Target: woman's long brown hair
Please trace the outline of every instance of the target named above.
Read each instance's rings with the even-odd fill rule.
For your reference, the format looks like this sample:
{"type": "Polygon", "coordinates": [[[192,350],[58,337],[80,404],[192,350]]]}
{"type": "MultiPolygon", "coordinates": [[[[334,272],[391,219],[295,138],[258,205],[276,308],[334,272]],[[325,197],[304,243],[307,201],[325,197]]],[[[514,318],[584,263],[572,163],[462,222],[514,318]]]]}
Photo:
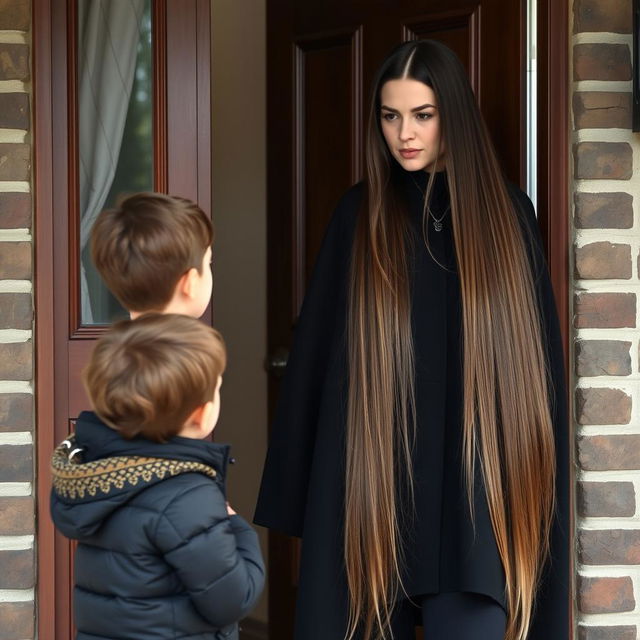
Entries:
{"type": "MultiPolygon", "coordinates": [[[[516,208],[508,192],[498,160],[462,65],[449,48],[432,40],[401,44],[383,63],[374,87],[367,140],[367,196],[357,225],[351,269],[348,329],[349,380],[347,426],[345,525],[345,561],[350,600],[348,639],[360,634],[365,638],[389,638],[393,603],[402,589],[402,564],[397,497],[412,485],[412,447],[415,425],[414,355],[412,338],[407,214],[389,152],[380,129],[380,89],[388,80],[409,77],[432,87],[438,102],[441,138],[446,146],[446,168],[463,314],[463,464],[472,518],[475,465],[479,463],[496,541],[505,573],[508,614],[506,640],[525,640],[530,625],[538,579],[547,554],[554,507],[555,457],[545,353],[534,279],[516,208]]],[[[432,189],[433,174],[427,186],[427,202],[432,189]]]]}

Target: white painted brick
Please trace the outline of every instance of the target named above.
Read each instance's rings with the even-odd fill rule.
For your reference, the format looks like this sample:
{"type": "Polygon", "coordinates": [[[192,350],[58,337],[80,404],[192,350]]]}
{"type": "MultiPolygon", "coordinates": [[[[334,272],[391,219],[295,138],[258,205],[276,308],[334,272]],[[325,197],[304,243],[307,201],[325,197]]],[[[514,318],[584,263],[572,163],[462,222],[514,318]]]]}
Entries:
{"type": "Polygon", "coordinates": [[[5,329],[0,331],[0,342],[5,344],[10,343],[16,343],[25,342],[32,339],[32,330],[5,329]]]}
{"type": "Polygon", "coordinates": [[[589,44],[596,43],[619,44],[627,44],[631,49],[632,45],[632,34],[620,34],[604,32],[584,32],[573,35],[573,44],[589,44]]]}
{"type": "Polygon", "coordinates": [[[14,30],[2,30],[0,33],[0,43],[28,44],[28,36],[25,32],[14,30]]]}
{"type": "MultiPolygon", "coordinates": [[[[0,445],[28,445],[33,443],[32,433],[24,431],[26,432],[0,432],[0,445]]],[[[3,485],[0,483],[0,487],[3,485]]]]}
{"type": "Polygon", "coordinates": [[[27,535],[25,536],[0,536],[0,551],[5,550],[23,550],[33,548],[34,544],[34,535],[27,535]]]}
{"type": "Polygon", "coordinates": [[[0,82],[0,93],[29,92],[29,84],[18,80],[4,80],[0,82]]]}
{"type": "Polygon", "coordinates": [[[0,192],[12,192],[31,193],[31,186],[29,182],[21,181],[0,181],[0,192]]]}
{"type": "Polygon", "coordinates": [[[632,81],[614,81],[592,80],[573,81],[573,91],[601,91],[624,92],[632,92],[632,81]]]}
{"type": "Polygon", "coordinates": [[[602,192],[614,192],[618,191],[631,193],[637,195],[637,191],[635,186],[639,179],[636,175],[630,180],[597,180],[589,179],[573,180],[574,191],[579,191],[595,193],[602,192]]]}
{"type": "Polygon", "coordinates": [[[0,590],[0,603],[5,602],[17,602],[34,601],[34,589],[26,589],[24,590],[0,590]]]}
{"type": "Polygon", "coordinates": [[[4,129],[0,128],[0,142],[5,143],[23,143],[27,141],[28,132],[26,130],[16,129],[4,129]]]}
{"type": "Polygon", "coordinates": [[[31,496],[33,492],[33,487],[31,483],[27,482],[19,482],[13,483],[7,482],[5,483],[0,483],[0,497],[18,497],[31,496]]]}
{"type": "MultiPolygon", "coordinates": [[[[579,129],[573,133],[574,142],[626,142],[631,144],[633,140],[629,138],[629,130],[620,128],[599,128],[595,129],[579,129]]],[[[617,184],[628,182],[627,180],[616,180],[617,184]]],[[[613,89],[609,89],[606,91],[613,91],[613,89]]]]}
{"type": "Polygon", "coordinates": [[[28,280],[0,280],[0,293],[31,293],[33,288],[32,282],[28,280]]]}
{"type": "Polygon", "coordinates": [[[0,229],[0,241],[5,242],[32,242],[32,237],[28,229],[0,229]]]}
{"type": "Polygon", "coordinates": [[[0,393],[24,393],[33,394],[33,388],[31,382],[25,381],[4,381],[0,380],[0,393]]]}

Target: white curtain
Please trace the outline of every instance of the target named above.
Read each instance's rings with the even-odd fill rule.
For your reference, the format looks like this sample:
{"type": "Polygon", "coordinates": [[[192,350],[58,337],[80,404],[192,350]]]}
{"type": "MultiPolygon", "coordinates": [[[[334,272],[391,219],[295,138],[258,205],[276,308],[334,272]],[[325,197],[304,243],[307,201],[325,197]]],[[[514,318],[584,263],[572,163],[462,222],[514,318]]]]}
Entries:
{"type": "MultiPolygon", "coordinates": [[[[84,250],[88,242],[94,221],[104,206],[116,171],[136,67],[137,48],[145,0],[78,0],[78,58],[79,72],[78,95],[79,125],[80,213],[80,251],[84,250]]],[[[93,324],[93,318],[85,270],[81,263],[82,324],[93,324]]]]}

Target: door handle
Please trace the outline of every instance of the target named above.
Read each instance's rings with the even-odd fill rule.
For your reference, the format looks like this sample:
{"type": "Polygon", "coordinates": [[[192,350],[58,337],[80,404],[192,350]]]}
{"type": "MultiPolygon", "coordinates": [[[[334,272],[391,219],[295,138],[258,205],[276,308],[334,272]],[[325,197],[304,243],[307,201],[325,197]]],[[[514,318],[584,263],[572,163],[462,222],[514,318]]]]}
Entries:
{"type": "Polygon", "coordinates": [[[265,364],[265,369],[277,378],[281,378],[284,374],[289,355],[289,350],[286,348],[281,346],[276,348],[268,358],[265,364]]]}

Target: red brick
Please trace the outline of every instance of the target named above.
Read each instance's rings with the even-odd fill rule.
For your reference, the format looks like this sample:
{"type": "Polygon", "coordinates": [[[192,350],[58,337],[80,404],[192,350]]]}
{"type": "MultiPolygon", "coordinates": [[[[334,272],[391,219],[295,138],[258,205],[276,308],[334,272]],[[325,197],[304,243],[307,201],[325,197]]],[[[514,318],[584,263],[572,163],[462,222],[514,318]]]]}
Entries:
{"type": "Polygon", "coordinates": [[[23,279],[30,280],[32,275],[32,247],[30,242],[0,242],[0,279],[16,279],[21,280],[23,279]]]}
{"type": "Polygon", "coordinates": [[[0,80],[15,80],[24,81],[28,80],[30,75],[29,62],[29,46],[24,44],[4,43],[0,43],[0,80]]]}
{"type": "Polygon", "coordinates": [[[576,192],[574,196],[575,210],[575,221],[576,227],[585,229],[592,228],[631,228],[633,224],[633,197],[627,193],[598,193],[576,192]]]}
{"type": "Polygon", "coordinates": [[[0,93],[0,128],[19,129],[26,130],[30,129],[30,120],[29,97],[26,93],[0,93]]]}
{"type": "Polygon", "coordinates": [[[581,279],[630,279],[632,275],[631,247],[627,244],[615,244],[608,242],[596,242],[575,248],[575,262],[576,278],[581,279]]]}
{"type": "Polygon", "coordinates": [[[585,293],[576,294],[574,304],[574,327],[579,328],[634,328],[636,324],[636,295],[632,293],[585,293]]]}
{"type": "Polygon", "coordinates": [[[22,550],[0,551],[0,589],[31,589],[34,585],[35,569],[33,549],[22,550]]]}
{"type": "Polygon", "coordinates": [[[0,498],[0,535],[30,535],[34,533],[35,529],[35,505],[33,497],[10,497],[0,498]]]}
{"type": "Polygon", "coordinates": [[[573,150],[574,158],[574,178],[579,179],[613,179],[626,180],[630,179],[633,173],[633,162],[631,146],[625,142],[583,142],[575,145],[573,150]]]}
{"type": "Polygon", "coordinates": [[[31,228],[31,195],[28,193],[14,193],[8,192],[6,193],[0,193],[0,228],[4,229],[27,228],[31,228]]]}
{"type": "Polygon", "coordinates": [[[585,565],[633,565],[640,564],[640,530],[623,529],[607,530],[591,530],[581,529],[578,535],[578,551],[579,561],[585,565]]]}
{"type": "Polygon", "coordinates": [[[632,70],[630,48],[626,44],[592,43],[574,45],[574,80],[578,81],[585,80],[623,81],[632,80],[632,70]]]}
{"type": "Polygon", "coordinates": [[[33,360],[32,343],[30,341],[18,343],[0,343],[0,380],[9,380],[30,381],[33,377],[33,360]]]}
{"type": "Polygon", "coordinates": [[[580,625],[578,631],[578,640],[637,640],[636,627],[631,625],[619,626],[592,626],[580,625]]]}
{"type": "Polygon", "coordinates": [[[35,602],[5,602],[0,604],[0,640],[29,640],[34,637],[35,625],[35,602]]]}
{"type": "Polygon", "coordinates": [[[634,486],[632,482],[582,482],[578,483],[577,499],[578,513],[581,517],[632,517],[635,513],[636,507],[634,486]]]}
{"type": "Polygon", "coordinates": [[[22,394],[0,394],[0,432],[8,432],[31,431],[33,428],[33,396],[24,393],[22,394]]]}
{"type": "Polygon", "coordinates": [[[33,317],[31,294],[25,293],[0,293],[0,329],[31,329],[33,317]]]}
{"type": "Polygon", "coordinates": [[[31,159],[31,148],[29,144],[17,143],[0,143],[0,180],[13,181],[27,181],[30,179],[31,159]]]}
{"type": "Polygon", "coordinates": [[[632,0],[575,0],[573,4],[574,20],[574,33],[590,32],[632,33],[632,0]]]}
{"type": "Polygon", "coordinates": [[[603,340],[580,340],[575,343],[576,351],[575,365],[576,369],[576,375],[580,377],[605,376],[626,376],[631,374],[631,359],[630,352],[631,342],[627,341],[603,340]]]}
{"type": "Polygon", "coordinates": [[[30,20],[31,16],[30,7],[31,3],[27,0],[0,0],[0,30],[12,30],[27,31],[30,26],[30,20]]]}
{"type": "Polygon", "coordinates": [[[576,418],[579,424],[584,425],[619,424],[629,424],[631,416],[632,400],[631,396],[618,389],[598,388],[580,388],[576,390],[576,418]]]}
{"type": "Polygon", "coordinates": [[[33,479],[33,449],[32,445],[0,445],[0,482],[31,482],[33,479]]]}
{"type": "Polygon", "coordinates": [[[0,193],[0,229],[31,228],[31,195],[28,193],[0,193]]]}
{"type": "Polygon", "coordinates": [[[577,440],[578,463],[583,470],[595,471],[608,470],[635,470],[640,469],[640,435],[630,434],[619,434],[617,435],[581,436],[577,440]]]}
{"type": "Polygon", "coordinates": [[[633,583],[630,577],[587,577],[579,576],[577,581],[578,591],[578,608],[581,612],[590,614],[605,613],[612,613],[633,611],[635,607],[635,600],[633,594],[633,583]]]}
{"type": "Polygon", "coordinates": [[[613,128],[632,129],[632,96],[630,92],[610,92],[590,91],[588,92],[574,92],[573,99],[574,125],[576,129],[595,128],[613,128]]]}

